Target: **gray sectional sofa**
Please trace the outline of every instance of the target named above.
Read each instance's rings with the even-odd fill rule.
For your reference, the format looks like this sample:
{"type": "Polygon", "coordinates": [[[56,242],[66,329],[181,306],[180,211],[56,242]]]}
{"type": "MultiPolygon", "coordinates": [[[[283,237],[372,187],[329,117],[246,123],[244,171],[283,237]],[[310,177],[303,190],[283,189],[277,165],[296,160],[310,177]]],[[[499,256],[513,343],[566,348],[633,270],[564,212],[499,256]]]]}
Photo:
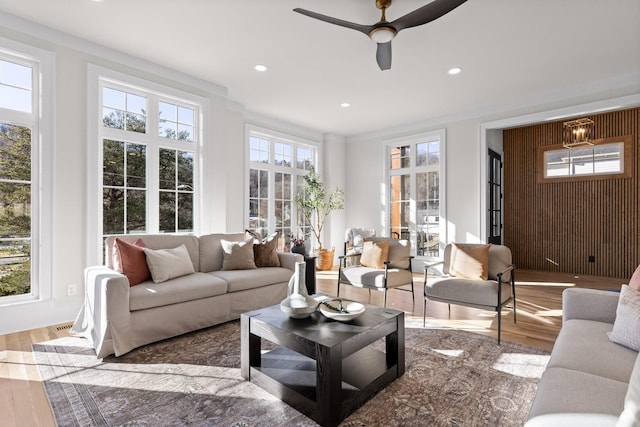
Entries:
{"type": "Polygon", "coordinates": [[[224,255],[221,240],[240,241],[245,239],[245,233],[197,235],[127,235],[110,237],[106,240],[105,265],[90,267],[85,270],[85,301],[72,328],[72,332],[88,339],[96,351],[97,357],[102,358],[111,354],[119,356],[141,346],[202,328],[239,318],[241,313],[276,304],[286,297],[288,282],[295,269],[295,262],[304,260],[300,254],[278,252],[280,267],[267,267],[239,270],[222,270],[224,255]],[[171,249],[185,244],[195,272],[160,283],[149,280],[131,287],[127,277],[113,269],[112,260],[115,237],[131,243],[141,238],[148,249],[171,249]]]}
{"type": "Polygon", "coordinates": [[[610,341],[607,334],[613,329],[620,293],[590,289],[568,288],[563,293],[563,325],[556,341],[547,367],[539,383],[535,399],[532,405],[526,427],[585,426],[639,426],[633,419],[638,413],[620,420],[623,409],[629,416],[630,405],[639,406],[633,395],[637,390],[640,380],[640,361],[636,351],[610,341]]]}

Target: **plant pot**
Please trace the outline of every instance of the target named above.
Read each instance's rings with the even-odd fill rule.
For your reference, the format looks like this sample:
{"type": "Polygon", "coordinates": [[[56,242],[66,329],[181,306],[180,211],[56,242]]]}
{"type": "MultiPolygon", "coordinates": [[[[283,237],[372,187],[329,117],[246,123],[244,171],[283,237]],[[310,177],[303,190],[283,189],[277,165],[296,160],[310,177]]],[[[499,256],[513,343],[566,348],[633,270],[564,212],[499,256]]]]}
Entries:
{"type": "Polygon", "coordinates": [[[318,256],[316,262],[316,266],[317,270],[330,270],[333,268],[334,254],[335,250],[333,249],[320,249],[317,254],[318,256]]]}

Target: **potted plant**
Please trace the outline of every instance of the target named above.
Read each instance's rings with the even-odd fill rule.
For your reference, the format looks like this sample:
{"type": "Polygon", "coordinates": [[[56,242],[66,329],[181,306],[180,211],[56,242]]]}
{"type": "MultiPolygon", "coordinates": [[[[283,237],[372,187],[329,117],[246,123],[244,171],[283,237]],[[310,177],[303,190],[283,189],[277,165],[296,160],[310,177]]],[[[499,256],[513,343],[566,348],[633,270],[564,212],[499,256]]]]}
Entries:
{"type": "Polygon", "coordinates": [[[344,191],[338,188],[328,192],[325,188],[319,177],[313,167],[308,174],[303,177],[304,181],[302,191],[295,195],[293,199],[298,208],[298,213],[303,219],[305,224],[309,224],[318,246],[318,263],[317,268],[320,270],[326,270],[331,268],[333,264],[334,249],[327,249],[323,247],[321,239],[322,231],[326,220],[331,211],[343,209],[344,205],[344,191]]]}

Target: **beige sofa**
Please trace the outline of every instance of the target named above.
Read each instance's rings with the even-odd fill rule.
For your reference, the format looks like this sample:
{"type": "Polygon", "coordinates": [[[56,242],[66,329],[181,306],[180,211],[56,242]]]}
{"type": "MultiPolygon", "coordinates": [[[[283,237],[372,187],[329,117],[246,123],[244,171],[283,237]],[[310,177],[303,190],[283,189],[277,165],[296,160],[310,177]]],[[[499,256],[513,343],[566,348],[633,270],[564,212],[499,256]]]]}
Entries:
{"type": "Polygon", "coordinates": [[[586,426],[638,426],[638,389],[640,385],[640,360],[636,351],[610,341],[607,333],[612,331],[620,293],[588,289],[570,288],[563,291],[563,325],[556,341],[547,367],[538,385],[536,396],[532,405],[526,427],[586,426]]]}
{"type": "Polygon", "coordinates": [[[200,236],[182,235],[134,235],[116,236],[129,243],[133,243],[141,237],[146,247],[153,250],[174,248],[185,245],[196,273],[174,278],[162,283],[155,283],[150,280],[130,287],[126,276],[112,269],[112,259],[115,237],[107,238],[105,252],[105,265],[90,267],[85,270],[85,301],[72,328],[72,332],[88,339],[96,351],[97,357],[102,358],[111,354],[119,356],[141,346],[202,328],[239,318],[241,313],[276,304],[286,297],[287,284],[295,269],[295,262],[304,260],[300,254],[278,252],[280,267],[265,267],[241,270],[222,270],[224,254],[220,239],[231,241],[243,241],[245,233],[213,234],[200,236]]]}

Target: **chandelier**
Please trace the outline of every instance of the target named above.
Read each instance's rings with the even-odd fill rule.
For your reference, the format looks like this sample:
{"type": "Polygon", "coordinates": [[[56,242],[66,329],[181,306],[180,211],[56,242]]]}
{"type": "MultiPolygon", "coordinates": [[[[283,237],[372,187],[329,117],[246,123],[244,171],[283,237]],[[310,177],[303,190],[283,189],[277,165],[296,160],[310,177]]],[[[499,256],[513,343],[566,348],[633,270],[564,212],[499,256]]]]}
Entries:
{"type": "Polygon", "coordinates": [[[576,120],[568,121],[563,123],[563,146],[566,148],[572,148],[577,146],[594,145],[593,141],[592,141],[594,133],[594,121],[588,118],[581,118],[576,120]]]}

